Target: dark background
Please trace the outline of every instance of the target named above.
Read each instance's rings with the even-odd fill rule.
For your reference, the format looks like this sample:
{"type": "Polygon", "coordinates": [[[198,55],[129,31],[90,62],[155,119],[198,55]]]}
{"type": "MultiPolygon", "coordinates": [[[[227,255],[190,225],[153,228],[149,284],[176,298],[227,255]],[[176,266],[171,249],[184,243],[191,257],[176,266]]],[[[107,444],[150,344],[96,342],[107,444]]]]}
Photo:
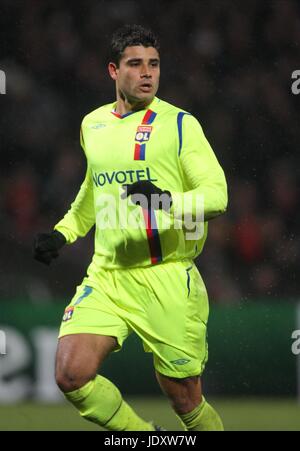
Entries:
{"type": "Polygon", "coordinates": [[[107,72],[109,42],[113,31],[125,23],[137,23],[151,27],[160,36],[162,77],[159,97],[189,111],[198,118],[226,174],[229,188],[229,208],[226,214],[210,223],[208,239],[203,254],[196,260],[213,303],[240,303],[296,300],[299,295],[299,185],[300,95],[292,95],[292,72],[300,68],[300,2],[292,0],[280,0],[146,1],[117,0],[105,1],[18,1],[0,0],[0,69],[5,71],[7,79],[6,95],[0,95],[0,147],[1,151],[0,198],[0,299],[26,299],[35,303],[69,301],[82,278],[93,253],[93,233],[62,251],[60,258],[48,268],[32,260],[32,241],[37,232],[50,230],[68,209],[78,190],[85,173],[85,161],[79,146],[79,126],[84,115],[101,105],[115,100],[114,85],[107,72]]]}

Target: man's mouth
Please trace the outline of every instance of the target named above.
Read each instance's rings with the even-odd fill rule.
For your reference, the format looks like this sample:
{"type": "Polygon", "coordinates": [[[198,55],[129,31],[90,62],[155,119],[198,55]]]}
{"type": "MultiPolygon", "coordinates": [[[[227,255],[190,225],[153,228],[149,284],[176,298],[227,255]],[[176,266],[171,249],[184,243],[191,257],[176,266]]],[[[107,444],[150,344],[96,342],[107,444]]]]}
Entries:
{"type": "Polygon", "coordinates": [[[150,91],[152,88],[152,84],[148,82],[144,82],[146,83],[143,83],[139,86],[142,91],[150,91]]]}

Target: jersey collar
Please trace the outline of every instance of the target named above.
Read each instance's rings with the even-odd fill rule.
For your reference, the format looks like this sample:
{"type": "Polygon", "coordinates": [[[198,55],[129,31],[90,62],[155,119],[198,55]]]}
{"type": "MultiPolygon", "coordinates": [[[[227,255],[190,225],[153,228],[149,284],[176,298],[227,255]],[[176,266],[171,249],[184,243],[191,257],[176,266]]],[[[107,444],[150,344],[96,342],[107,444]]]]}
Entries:
{"type": "Polygon", "coordinates": [[[133,111],[127,113],[123,115],[121,115],[115,111],[116,103],[113,105],[113,109],[111,111],[112,114],[119,119],[123,119],[133,114],[138,113],[142,111],[146,111],[153,108],[155,104],[159,102],[159,99],[156,97],[154,97],[153,101],[144,109],[143,110],[133,111]]]}

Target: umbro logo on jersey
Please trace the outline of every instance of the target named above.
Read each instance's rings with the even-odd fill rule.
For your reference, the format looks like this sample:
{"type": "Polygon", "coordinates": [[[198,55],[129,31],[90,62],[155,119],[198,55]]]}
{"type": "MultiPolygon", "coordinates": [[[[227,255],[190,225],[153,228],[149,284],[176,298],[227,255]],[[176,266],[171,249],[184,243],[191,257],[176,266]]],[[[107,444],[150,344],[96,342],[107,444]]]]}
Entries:
{"type": "Polygon", "coordinates": [[[100,129],[106,127],[106,124],[100,123],[93,125],[89,128],[94,129],[100,129]]]}

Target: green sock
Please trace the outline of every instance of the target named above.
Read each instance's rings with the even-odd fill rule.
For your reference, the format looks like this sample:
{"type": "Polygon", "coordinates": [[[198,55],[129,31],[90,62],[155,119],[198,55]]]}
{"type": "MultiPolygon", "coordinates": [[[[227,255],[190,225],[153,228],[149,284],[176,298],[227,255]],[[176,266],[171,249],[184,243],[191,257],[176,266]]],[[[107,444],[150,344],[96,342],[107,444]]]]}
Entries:
{"type": "Polygon", "coordinates": [[[206,401],[204,397],[202,397],[202,402],[192,411],[188,413],[184,414],[178,416],[181,421],[183,425],[185,430],[190,431],[224,431],[224,427],[220,418],[216,411],[206,401]]]}
{"type": "Polygon", "coordinates": [[[94,379],[79,389],[65,394],[65,396],[79,411],[80,415],[86,419],[112,431],[153,431],[154,428],[152,424],[141,419],[122,398],[121,393],[113,383],[98,374],[94,379]]]}

